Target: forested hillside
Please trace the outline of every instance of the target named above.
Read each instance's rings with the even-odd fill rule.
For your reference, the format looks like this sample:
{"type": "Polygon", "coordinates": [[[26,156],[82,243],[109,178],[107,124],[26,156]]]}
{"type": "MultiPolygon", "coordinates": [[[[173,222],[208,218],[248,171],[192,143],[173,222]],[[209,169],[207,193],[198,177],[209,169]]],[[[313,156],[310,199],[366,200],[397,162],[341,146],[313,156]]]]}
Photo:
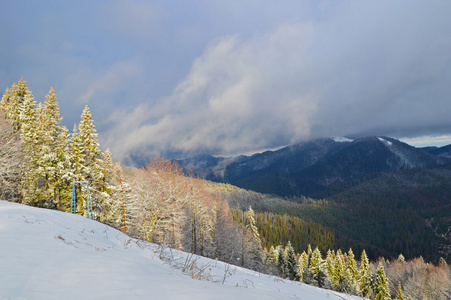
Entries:
{"type": "Polygon", "coordinates": [[[114,161],[110,150],[101,150],[92,115],[88,106],[83,109],[80,122],[71,133],[61,123],[56,92],[51,88],[43,103],[37,103],[23,79],[4,92],[0,109],[0,195],[3,200],[44,208],[76,213],[110,225],[135,238],[158,244],[163,248],[178,249],[229,263],[330,289],[373,299],[387,299],[405,294],[420,295],[418,299],[430,299],[430,281],[440,282],[436,289],[439,300],[449,298],[449,268],[444,258],[449,258],[449,218],[451,190],[448,185],[451,175],[451,167],[441,167],[429,170],[416,169],[367,175],[335,185],[315,199],[307,197],[281,197],[244,190],[231,185],[209,182],[187,175],[178,163],[155,157],[142,168],[126,167],[114,161]],[[382,255],[388,258],[402,257],[401,252],[408,259],[421,255],[429,261],[437,262],[438,266],[431,266],[423,260],[412,260],[400,266],[380,258],[376,266],[369,261],[382,255]],[[360,261],[355,260],[353,250],[360,255],[360,261]],[[412,285],[414,281],[422,282],[420,287],[412,285]]]}

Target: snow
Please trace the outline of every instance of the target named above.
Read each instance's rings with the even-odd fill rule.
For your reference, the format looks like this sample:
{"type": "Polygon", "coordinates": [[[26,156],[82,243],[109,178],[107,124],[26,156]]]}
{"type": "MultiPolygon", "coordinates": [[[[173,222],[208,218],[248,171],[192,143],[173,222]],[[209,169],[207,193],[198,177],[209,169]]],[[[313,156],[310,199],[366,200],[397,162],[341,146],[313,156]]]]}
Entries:
{"type": "Polygon", "coordinates": [[[388,146],[392,146],[392,142],[387,140],[380,137],[378,137],[379,140],[388,146]]]}
{"type": "Polygon", "coordinates": [[[336,142],[342,143],[343,142],[352,142],[355,140],[344,137],[332,137],[331,139],[336,142]]]}
{"type": "Polygon", "coordinates": [[[35,208],[0,200],[0,299],[201,299],[301,299],[306,300],[361,299],[295,282],[281,280],[276,277],[257,273],[220,262],[169,249],[160,250],[157,245],[136,240],[108,226],[76,215],[51,210],[35,208]],[[183,266],[191,266],[194,272],[183,271],[183,266]],[[191,279],[202,274],[203,280],[191,279]]]}

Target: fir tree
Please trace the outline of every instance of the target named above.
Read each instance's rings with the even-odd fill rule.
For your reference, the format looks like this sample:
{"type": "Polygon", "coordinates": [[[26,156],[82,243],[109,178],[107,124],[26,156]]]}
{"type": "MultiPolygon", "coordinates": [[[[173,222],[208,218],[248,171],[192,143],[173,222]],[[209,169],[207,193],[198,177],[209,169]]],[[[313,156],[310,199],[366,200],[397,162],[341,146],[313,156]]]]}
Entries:
{"type": "Polygon", "coordinates": [[[326,270],[327,277],[333,287],[335,283],[334,277],[335,275],[335,264],[336,262],[335,257],[335,253],[334,251],[329,249],[327,253],[327,254],[324,266],[325,272],[326,270]]]}
{"type": "Polygon", "coordinates": [[[348,258],[347,267],[349,270],[352,277],[353,282],[356,282],[358,278],[358,275],[357,264],[355,260],[355,256],[351,248],[350,248],[348,252],[348,258]]]}
{"type": "MultiPolygon", "coordinates": [[[[98,137],[89,107],[86,105],[81,116],[81,120],[78,129],[78,136],[75,137],[75,142],[80,143],[80,153],[83,158],[81,165],[81,176],[83,180],[88,181],[91,192],[91,197],[93,208],[93,213],[95,218],[105,222],[106,218],[107,203],[109,199],[111,191],[105,175],[107,172],[103,167],[103,154],[99,148],[98,137]]],[[[76,177],[78,171],[74,169],[76,177]]],[[[73,145],[74,143],[74,136],[73,138],[73,145]]]]}
{"type": "Polygon", "coordinates": [[[325,283],[326,274],[325,273],[323,265],[323,259],[322,259],[320,250],[316,247],[312,254],[309,270],[312,280],[315,285],[319,287],[323,287],[325,283]]]}
{"type": "Polygon", "coordinates": [[[298,268],[295,251],[294,250],[292,246],[290,241],[289,240],[285,250],[285,273],[291,281],[292,280],[299,280],[298,268]]]}
{"type": "Polygon", "coordinates": [[[364,249],[361,256],[361,261],[359,271],[358,280],[357,284],[358,294],[363,297],[370,298],[372,294],[372,274],[370,268],[369,261],[365,251],[364,249]]]}
{"type": "Polygon", "coordinates": [[[27,87],[27,82],[21,78],[17,85],[15,82],[11,88],[7,88],[2,98],[1,104],[6,113],[6,117],[10,122],[13,130],[18,131],[20,130],[21,124],[20,116],[21,112],[21,108],[27,94],[31,94],[27,87]]]}
{"type": "Polygon", "coordinates": [[[21,183],[21,192],[24,204],[32,205],[36,205],[39,199],[38,194],[38,184],[37,180],[40,172],[37,159],[41,153],[39,153],[38,149],[40,142],[36,133],[37,124],[36,119],[36,103],[31,93],[27,92],[24,97],[23,102],[20,108],[19,122],[21,130],[20,136],[24,146],[24,160],[21,183]]]}
{"type": "Polygon", "coordinates": [[[247,230],[251,233],[251,235],[256,242],[260,243],[260,235],[259,235],[257,227],[256,228],[255,214],[250,205],[249,208],[246,214],[246,226],[247,230]]]}
{"type": "Polygon", "coordinates": [[[307,283],[309,279],[310,274],[309,273],[309,255],[304,251],[299,257],[298,264],[299,270],[298,268],[299,279],[300,281],[305,282],[307,283]]]}
{"type": "Polygon", "coordinates": [[[43,105],[39,105],[38,114],[38,132],[41,142],[41,146],[40,151],[42,154],[39,159],[39,165],[42,172],[41,177],[45,182],[45,193],[47,200],[49,206],[57,206],[59,210],[64,210],[68,208],[70,193],[69,193],[72,174],[70,169],[69,154],[69,137],[67,129],[59,126],[62,119],[60,116],[58,104],[56,97],[55,91],[51,88],[43,105]]]}
{"type": "Polygon", "coordinates": [[[286,266],[285,255],[285,250],[283,246],[279,244],[278,249],[278,254],[277,263],[279,270],[279,276],[282,276],[280,277],[285,278],[286,274],[285,273],[286,266]]]}
{"type": "Polygon", "coordinates": [[[376,274],[376,280],[374,284],[374,291],[375,299],[378,300],[389,300],[391,299],[389,289],[389,283],[384,270],[383,264],[380,262],[377,269],[376,274]]]}

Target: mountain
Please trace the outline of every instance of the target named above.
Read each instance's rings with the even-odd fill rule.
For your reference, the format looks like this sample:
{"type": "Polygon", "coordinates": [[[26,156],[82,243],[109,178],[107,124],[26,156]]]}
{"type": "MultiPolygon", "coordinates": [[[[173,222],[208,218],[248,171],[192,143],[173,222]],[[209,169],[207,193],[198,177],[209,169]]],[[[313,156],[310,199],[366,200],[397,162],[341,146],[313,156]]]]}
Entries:
{"type": "Polygon", "coordinates": [[[451,159],[451,145],[446,145],[448,146],[438,147],[431,147],[421,148],[425,151],[433,155],[449,158],[451,159]]]}
{"type": "Polygon", "coordinates": [[[357,139],[339,138],[320,139],[297,144],[274,151],[268,151],[248,157],[226,158],[218,158],[203,156],[178,161],[184,168],[203,178],[220,182],[226,182],[243,188],[265,193],[287,196],[314,195],[336,185],[352,181],[366,175],[371,174],[417,168],[431,168],[451,162],[451,153],[442,148],[432,151],[413,147],[398,140],[387,137],[365,137],[357,139]]]}
{"type": "Polygon", "coordinates": [[[284,299],[315,299],[319,300],[340,299],[362,299],[300,283],[262,274],[216,261],[161,247],[134,239],[108,226],[76,215],[0,201],[0,232],[2,240],[0,246],[0,298],[5,299],[170,299],[257,299],[261,300],[284,299]]]}

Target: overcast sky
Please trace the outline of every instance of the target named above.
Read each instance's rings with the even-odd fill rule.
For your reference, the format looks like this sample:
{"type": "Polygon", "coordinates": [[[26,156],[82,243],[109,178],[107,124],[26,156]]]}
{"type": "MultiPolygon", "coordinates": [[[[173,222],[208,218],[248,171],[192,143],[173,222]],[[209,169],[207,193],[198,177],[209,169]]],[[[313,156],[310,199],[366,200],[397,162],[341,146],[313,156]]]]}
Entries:
{"type": "Polygon", "coordinates": [[[102,148],[109,147],[117,160],[124,160],[130,155],[180,154],[206,152],[218,155],[229,155],[260,151],[320,137],[382,135],[404,139],[419,146],[437,142],[451,144],[451,1],[363,1],[331,0],[289,1],[239,0],[171,1],[165,0],[143,1],[26,1],[0,0],[0,80],[2,92],[23,76],[38,102],[43,101],[51,86],[57,93],[64,124],[71,132],[74,123],[78,123],[83,108],[87,103],[92,111],[102,148]]]}

